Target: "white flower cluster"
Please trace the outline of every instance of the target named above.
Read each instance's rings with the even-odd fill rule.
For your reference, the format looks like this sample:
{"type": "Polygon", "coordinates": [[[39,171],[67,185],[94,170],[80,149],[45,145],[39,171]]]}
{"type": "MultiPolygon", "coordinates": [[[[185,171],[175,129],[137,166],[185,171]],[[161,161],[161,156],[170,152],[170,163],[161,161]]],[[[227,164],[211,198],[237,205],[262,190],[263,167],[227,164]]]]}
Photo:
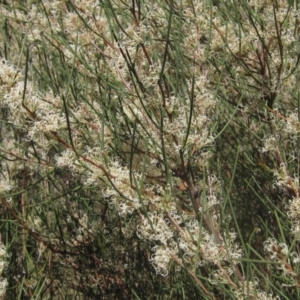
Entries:
{"type": "Polygon", "coordinates": [[[271,293],[267,293],[263,291],[262,291],[258,288],[259,282],[258,280],[254,281],[247,281],[243,282],[241,288],[234,290],[234,294],[237,300],[251,299],[270,300],[280,300],[281,298],[277,295],[275,296],[271,293]]]}
{"type": "Polygon", "coordinates": [[[268,136],[270,137],[265,137],[264,140],[264,145],[260,150],[261,153],[264,153],[270,151],[274,151],[276,149],[277,143],[277,139],[273,136],[268,136]]]}
{"type": "Polygon", "coordinates": [[[170,252],[171,252],[170,247],[163,246],[159,246],[157,245],[152,249],[155,253],[151,256],[151,260],[154,267],[157,273],[163,276],[167,276],[169,272],[169,268],[171,259],[170,252]]]}
{"type": "MultiPolygon", "coordinates": [[[[13,184],[12,186],[11,181],[8,173],[7,172],[3,172],[1,175],[0,184],[0,195],[3,195],[5,192],[9,191],[13,188],[13,184]]],[[[2,169],[4,170],[4,165],[2,169]]]]}
{"type": "Polygon", "coordinates": [[[141,238],[146,239],[152,241],[159,241],[162,245],[167,245],[170,240],[174,236],[174,232],[171,229],[169,225],[169,221],[164,218],[162,214],[158,214],[157,212],[147,213],[147,217],[144,217],[142,223],[138,226],[137,231],[137,235],[141,238]]]}
{"type": "Polygon", "coordinates": [[[297,278],[297,274],[294,270],[291,264],[291,260],[294,263],[299,263],[299,261],[298,254],[294,252],[293,253],[289,253],[288,245],[284,243],[280,243],[274,238],[270,238],[264,242],[264,248],[270,259],[278,263],[279,264],[275,267],[283,272],[283,274],[288,275],[294,278],[297,278]]]}
{"type": "Polygon", "coordinates": [[[8,285],[7,279],[3,277],[3,272],[5,269],[7,265],[7,260],[9,256],[7,252],[6,248],[1,242],[0,244],[0,299],[2,299],[5,297],[6,289],[8,285]]]}
{"type": "MultiPolygon", "coordinates": [[[[248,15],[237,7],[234,11],[240,18],[223,15],[220,7],[208,5],[205,0],[192,4],[187,0],[181,1],[181,11],[175,4],[172,22],[168,24],[168,10],[158,3],[145,4],[146,15],[138,21],[131,16],[117,12],[128,11],[127,1],[112,1],[117,19],[108,18],[98,1],[72,1],[73,9],[62,0],[47,1],[42,2],[42,9],[36,1],[29,2],[26,11],[4,9],[0,12],[25,36],[33,58],[30,63],[28,74],[3,59],[0,68],[0,106],[9,110],[8,123],[22,132],[20,145],[9,144],[9,156],[22,157],[25,142],[31,142],[34,148],[25,158],[32,163],[27,166],[35,171],[47,170],[49,166],[70,171],[86,187],[98,187],[98,196],[106,199],[122,219],[135,214],[136,224],[121,229],[128,235],[135,228],[140,239],[154,244],[151,260],[157,272],[163,275],[168,274],[172,256],[182,257],[188,268],[212,266],[211,282],[230,282],[234,268],[219,268],[224,261],[236,266],[244,253],[237,244],[235,232],[224,233],[219,223],[218,207],[222,205],[215,177],[207,176],[207,199],[196,199],[200,207],[193,207],[190,198],[197,198],[191,184],[198,184],[200,171],[207,166],[214,140],[211,129],[213,113],[219,113],[217,93],[235,97],[238,85],[247,77],[243,98],[261,97],[275,92],[283,104],[290,99],[287,90],[299,81],[291,72],[297,60],[297,45],[295,24],[299,24],[299,14],[296,5],[287,5],[286,1],[278,1],[275,11],[272,1],[248,0],[247,7],[260,12],[257,21],[261,26],[253,26],[253,14],[248,15]],[[49,79],[35,81],[34,70],[39,70],[44,63],[49,75],[49,79]],[[37,61],[39,50],[35,43],[45,43],[50,56],[37,61]],[[217,71],[207,66],[215,60],[226,61],[228,65],[221,65],[217,71]],[[112,36],[112,25],[116,21],[125,29],[112,36]],[[186,178],[187,165],[198,175],[186,178]],[[167,44],[164,30],[170,25],[171,29],[167,44]],[[231,75],[224,79],[221,75],[229,70],[231,75]],[[181,182],[188,185],[182,189],[178,188],[181,182]],[[44,9],[49,14],[47,19],[43,13],[44,9]],[[201,226],[197,215],[204,220],[201,226]]],[[[250,283],[246,294],[244,287],[235,291],[237,299],[250,295],[259,299],[277,299],[257,290],[256,283],[250,283]]],[[[297,137],[299,132],[298,112],[292,112],[283,121],[286,133],[297,137]]],[[[294,222],[294,234],[300,236],[299,198],[290,202],[289,215],[294,222]]],[[[90,234],[87,214],[83,214],[78,218],[79,226],[76,236],[76,243],[84,242],[84,235],[90,234]]],[[[12,189],[8,174],[19,167],[10,161],[0,180],[0,194],[12,189]]],[[[275,174],[279,186],[290,186],[294,184],[283,165],[275,174]]],[[[276,136],[265,136],[261,152],[277,151],[276,136]]],[[[265,247],[275,258],[277,252],[266,242],[265,247]]],[[[14,65],[23,64],[18,57],[11,56],[14,65]]],[[[251,113],[255,106],[250,104],[244,109],[251,113]]],[[[40,226],[39,219],[34,219],[33,224],[40,226]]],[[[285,254],[283,246],[279,253],[285,254]]]]}

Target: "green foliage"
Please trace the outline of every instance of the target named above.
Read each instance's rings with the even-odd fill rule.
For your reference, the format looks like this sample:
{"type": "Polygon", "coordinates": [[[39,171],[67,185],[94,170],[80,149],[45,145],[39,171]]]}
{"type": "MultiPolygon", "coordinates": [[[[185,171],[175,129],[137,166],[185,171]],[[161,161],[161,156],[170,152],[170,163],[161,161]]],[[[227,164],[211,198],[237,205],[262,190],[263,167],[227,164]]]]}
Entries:
{"type": "Polygon", "coordinates": [[[299,165],[299,39],[300,15],[297,1],[254,0],[214,1],[136,1],[102,0],[70,1],[57,0],[53,1],[3,1],[0,5],[1,38],[0,99],[0,195],[1,199],[0,248],[0,299],[299,299],[299,234],[300,230],[299,165]]]}

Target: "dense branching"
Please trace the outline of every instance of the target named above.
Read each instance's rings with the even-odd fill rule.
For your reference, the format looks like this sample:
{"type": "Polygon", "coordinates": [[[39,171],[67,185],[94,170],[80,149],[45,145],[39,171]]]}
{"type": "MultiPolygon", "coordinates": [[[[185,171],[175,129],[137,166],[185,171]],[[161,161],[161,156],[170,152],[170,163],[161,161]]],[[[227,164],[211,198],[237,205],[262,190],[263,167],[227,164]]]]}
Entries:
{"type": "Polygon", "coordinates": [[[0,195],[1,199],[0,246],[0,299],[292,299],[299,299],[299,248],[300,228],[299,167],[299,102],[300,18],[298,1],[272,0],[198,0],[164,1],[90,0],[48,1],[0,1],[1,34],[0,39],[0,195]]]}

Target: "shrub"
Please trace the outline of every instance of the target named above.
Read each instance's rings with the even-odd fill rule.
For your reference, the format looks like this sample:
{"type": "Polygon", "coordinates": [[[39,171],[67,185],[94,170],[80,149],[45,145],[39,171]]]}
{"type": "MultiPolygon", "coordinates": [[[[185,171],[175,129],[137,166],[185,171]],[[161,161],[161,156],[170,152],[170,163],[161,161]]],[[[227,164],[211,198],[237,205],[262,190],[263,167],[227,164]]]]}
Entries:
{"type": "Polygon", "coordinates": [[[297,299],[299,295],[298,267],[299,263],[299,125],[299,9],[297,1],[236,1],[130,1],[106,0],[105,1],[3,1],[0,9],[2,33],[0,81],[1,135],[0,142],[1,176],[0,189],[2,205],[1,241],[10,255],[3,258],[7,263],[3,275],[3,299],[196,299],[297,299]]]}

